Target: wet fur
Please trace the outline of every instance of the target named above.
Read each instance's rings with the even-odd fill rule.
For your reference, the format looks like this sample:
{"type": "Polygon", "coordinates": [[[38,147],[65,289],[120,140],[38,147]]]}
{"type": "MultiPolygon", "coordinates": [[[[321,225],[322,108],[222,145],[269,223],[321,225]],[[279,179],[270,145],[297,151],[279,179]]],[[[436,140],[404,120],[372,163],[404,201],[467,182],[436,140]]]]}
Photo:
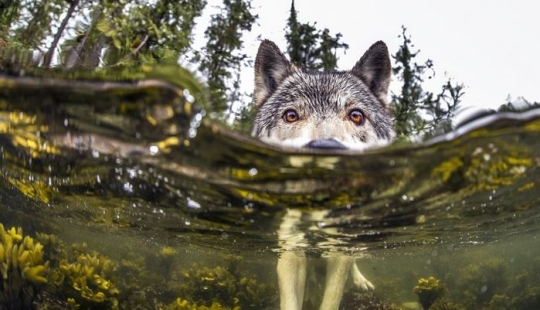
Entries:
{"type": "Polygon", "coordinates": [[[390,62],[386,45],[379,41],[372,46],[350,71],[322,72],[305,70],[292,65],[272,41],[262,41],[255,63],[255,101],[257,109],[251,134],[270,144],[301,147],[315,139],[334,139],[351,149],[359,149],[386,144],[392,141],[395,135],[386,99],[391,72],[390,62]],[[360,127],[347,120],[347,112],[356,107],[364,112],[365,123],[360,127]],[[285,123],[281,117],[287,109],[296,109],[300,119],[293,123],[285,123]]]}
{"type": "MultiPolygon", "coordinates": [[[[255,62],[255,102],[257,110],[252,127],[252,135],[268,143],[303,148],[325,145],[340,146],[344,148],[359,149],[386,144],[392,141],[395,135],[386,99],[391,73],[390,59],[386,45],[380,40],[371,46],[350,71],[322,72],[305,70],[292,65],[273,42],[266,40],[261,43],[255,62]],[[360,109],[364,116],[364,121],[361,125],[351,122],[348,116],[352,109],[360,109]],[[294,122],[286,122],[283,117],[284,112],[293,108],[298,114],[298,120],[294,122]],[[323,141],[334,141],[329,144],[323,141]]],[[[278,260],[277,268],[280,294],[280,309],[285,310],[302,310],[306,282],[307,260],[302,249],[298,244],[304,242],[304,232],[298,230],[304,214],[297,209],[288,209],[278,231],[280,245],[283,250],[278,260]]],[[[327,265],[325,289],[319,310],[338,310],[348,273],[351,273],[355,285],[359,288],[365,290],[373,289],[373,285],[362,275],[354,262],[354,258],[346,255],[327,256],[327,265]]],[[[327,211],[307,215],[322,219],[328,215],[327,211]]]]}

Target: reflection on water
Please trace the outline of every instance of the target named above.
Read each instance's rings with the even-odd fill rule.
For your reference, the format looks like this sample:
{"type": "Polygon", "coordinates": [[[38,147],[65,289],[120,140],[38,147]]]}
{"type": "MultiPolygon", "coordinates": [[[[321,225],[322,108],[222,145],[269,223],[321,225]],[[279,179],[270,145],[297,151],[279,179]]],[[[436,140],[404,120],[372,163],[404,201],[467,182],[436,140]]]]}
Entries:
{"type": "MultiPolygon", "coordinates": [[[[280,249],[276,232],[287,209],[300,210],[307,215],[330,209],[326,217],[303,216],[297,225],[308,232],[302,244],[315,263],[321,254],[337,251],[356,256],[363,273],[377,286],[374,293],[347,292],[342,303],[343,309],[420,309],[413,289],[421,278],[436,277],[444,287],[444,294],[431,309],[540,309],[539,200],[540,109],[517,114],[501,114],[482,118],[446,136],[418,145],[393,147],[362,153],[303,153],[293,150],[280,150],[224,128],[208,118],[192,102],[202,98],[192,83],[165,82],[147,74],[147,79],[137,82],[70,81],[65,79],[0,77],[0,166],[0,221],[3,225],[0,254],[2,276],[0,309],[38,309],[37,304],[53,309],[195,309],[193,304],[221,309],[275,309],[277,305],[275,266],[280,249]]],[[[323,280],[313,279],[308,294],[315,300],[323,280]]]]}

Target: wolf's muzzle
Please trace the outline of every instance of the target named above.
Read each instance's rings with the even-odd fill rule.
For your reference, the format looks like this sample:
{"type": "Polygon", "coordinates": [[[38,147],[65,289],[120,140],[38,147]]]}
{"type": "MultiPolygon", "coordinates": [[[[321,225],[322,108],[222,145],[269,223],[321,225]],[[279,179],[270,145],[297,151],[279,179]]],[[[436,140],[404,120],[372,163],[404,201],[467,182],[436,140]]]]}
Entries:
{"type": "Polygon", "coordinates": [[[322,149],[347,149],[347,147],[341,143],[336,140],[332,139],[322,139],[320,140],[313,140],[306,144],[305,147],[311,148],[322,149]]]}

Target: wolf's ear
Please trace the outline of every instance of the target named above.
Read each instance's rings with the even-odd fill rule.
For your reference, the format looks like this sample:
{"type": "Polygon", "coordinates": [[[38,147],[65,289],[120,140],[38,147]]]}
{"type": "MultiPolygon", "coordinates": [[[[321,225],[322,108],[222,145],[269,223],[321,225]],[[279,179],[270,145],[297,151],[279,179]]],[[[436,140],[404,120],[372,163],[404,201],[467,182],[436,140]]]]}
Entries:
{"type": "Polygon", "coordinates": [[[278,86],[294,69],[294,68],[274,43],[268,40],[264,40],[259,47],[255,62],[255,90],[254,88],[255,103],[258,108],[264,101],[268,97],[276,90],[278,86]]]}
{"type": "Polygon", "coordinates": [[[355,65],[351,71],[351,73],[361,79],[369,88],[373,94],[381,100],[381,102],[386,103],[386,98],[391,77],[391,64],[387,46],[384,42],[378,41],[372,45],[355,65]]]}

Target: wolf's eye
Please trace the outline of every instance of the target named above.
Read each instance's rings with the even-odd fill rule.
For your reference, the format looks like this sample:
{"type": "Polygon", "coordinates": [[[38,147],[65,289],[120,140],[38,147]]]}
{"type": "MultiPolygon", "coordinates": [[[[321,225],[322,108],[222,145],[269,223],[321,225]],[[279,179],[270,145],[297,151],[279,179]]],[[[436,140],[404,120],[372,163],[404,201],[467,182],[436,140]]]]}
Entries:
{"type": "Polygon", "coordinates": [[[288,123],[292,123],[298,121],[299,117],[297,112],[296,111],[292,109],[289,109],[284,112],[282,117],[284,121],[288,123]]]}
{"type": "Polygon", "coordinates": [[[362,111],[358,109],[354,109],[350,111],[348,116],[351,121],[357,125],[361,125],[363,124],[365,119],[364,115],[362,111]]]}

